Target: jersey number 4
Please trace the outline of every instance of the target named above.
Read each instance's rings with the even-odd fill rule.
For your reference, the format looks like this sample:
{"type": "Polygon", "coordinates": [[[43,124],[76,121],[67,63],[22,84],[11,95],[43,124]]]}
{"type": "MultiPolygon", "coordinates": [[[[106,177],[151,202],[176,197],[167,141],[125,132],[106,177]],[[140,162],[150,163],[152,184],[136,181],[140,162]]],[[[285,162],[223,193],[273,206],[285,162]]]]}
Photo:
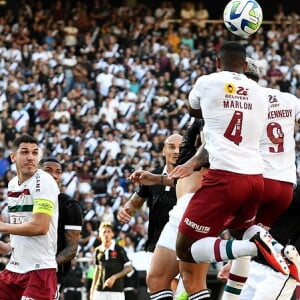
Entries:
{"type": "Polygon", "coordinates": [[[242,130],[243,116],[243,112],[239,111],[235,111],[224,134],[224,136],[235,144],[238,145],[241,143],[242,139],[241,130],[242,130]]]}

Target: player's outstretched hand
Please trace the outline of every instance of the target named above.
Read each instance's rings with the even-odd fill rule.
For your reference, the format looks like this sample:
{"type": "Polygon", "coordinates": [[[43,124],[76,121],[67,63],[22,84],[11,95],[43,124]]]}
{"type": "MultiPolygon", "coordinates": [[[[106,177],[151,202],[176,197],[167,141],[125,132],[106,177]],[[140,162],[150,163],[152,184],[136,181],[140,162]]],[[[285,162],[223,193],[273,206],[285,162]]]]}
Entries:
{"type": "Polygon", "coordinates": [[[174,168],[168,175],[168,177],[169,179],[182,178],[190,176],[193,172],[193,168],[186,164],[182,164],[184,165],[179,165],[174,168]]]}
{"type": "Polygon", "coordinates": [[[130,208],[127,208],[123,207],[118,211],[117,216],[118,221],[122,224],[128,223],[131,219],[133,214],[135,213],[133,212],[131,212],[130,208]]]}
{"type": "Polygon", "coordinates": [[[139,184],[148,185],[153,185],[158,184],[158,183],[160,179],[160,175],[154,174],[151,173],[151,172],[143,170],[136,170],[138,171],[134,171],[127,179],[133,182],[138,182],[139,184]]]}

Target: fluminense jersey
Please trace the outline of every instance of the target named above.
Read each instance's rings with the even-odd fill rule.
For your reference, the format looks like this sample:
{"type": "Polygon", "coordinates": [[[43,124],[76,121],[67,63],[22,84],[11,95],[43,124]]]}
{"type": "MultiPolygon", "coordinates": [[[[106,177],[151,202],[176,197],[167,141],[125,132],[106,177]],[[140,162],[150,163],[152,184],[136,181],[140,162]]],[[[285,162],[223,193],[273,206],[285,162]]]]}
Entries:
{"type": "Polygon", "coordinates": [[[278,90],[277,89],[265,88],[268,95],[269,109],[267,122],[263,134],[260,145],[261,152],[265,166],[263,176],[266,178],[288,182],[296,184],[295,146],[294,133],[295,122],[298,122],[300,115],[300,100],[295,96],[289,93],[285,93],[278,90]]]}
{"type": "Polygon", "coordinates": [[[57,245],[58,202],[59,187],[51,175],[41,170],[37,170],[37,172],[29,179],[20,185],[18,183],[18,178],[14,177],[8,184],[8,202],[9,222],[12,224],[22,224],[29,221],[33,213],[43,213],[51,215],[51,223],[48,233],[44,235],[34,236],[11,235],[11,243],[12,251],[10,260],[6,267],[10,271],[18,273],[24,273],[35,270],[42,269],[57,268],[56,258],[55,260],[57,245]]]}
{"type": "Polygon", "coordinates": [[[264,127],[267,118],[268,108],[265,91],[255,82],[244,75],[232,72],[224,71],[201,76],[196,82],[189,95],[189,102],[192,109],[202,109],[203,118],[205,122],[203,132],[206,143],[205,147],[209,154],[210,169],[219,169],[242,174],[262,174],[263,170],[263,162],[259,150],[259,143],[264,127]]]}

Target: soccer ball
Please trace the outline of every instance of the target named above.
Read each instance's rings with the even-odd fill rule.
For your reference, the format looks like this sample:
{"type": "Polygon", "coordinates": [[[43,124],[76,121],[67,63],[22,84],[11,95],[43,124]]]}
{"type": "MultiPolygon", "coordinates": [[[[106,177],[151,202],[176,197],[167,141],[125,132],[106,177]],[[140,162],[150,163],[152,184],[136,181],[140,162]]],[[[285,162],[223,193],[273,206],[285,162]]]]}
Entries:
{"type": "Polygon", "coordinates": [[[245,38],[257,32],[261,25],[263,19],[263,15],[261,7],[256,0],[231,0],[226,6],[224,10],[223,17],[224,23],[227,29],[234,34],[245,38]]]}

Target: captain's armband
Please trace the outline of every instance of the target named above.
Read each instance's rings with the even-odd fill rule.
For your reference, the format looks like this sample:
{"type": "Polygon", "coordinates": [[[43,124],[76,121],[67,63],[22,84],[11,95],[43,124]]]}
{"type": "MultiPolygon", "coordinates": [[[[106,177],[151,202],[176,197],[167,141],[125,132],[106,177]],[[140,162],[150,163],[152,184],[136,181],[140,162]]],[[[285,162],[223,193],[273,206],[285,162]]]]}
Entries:
{"type": "Polygon", "coordinates": [[[52,216],[55,208],[55,203],[52,202],[52,201],[45,199],[36,199],[34,200],[33,213],[44,213],[50,215],[48,216],[52,216]]]}

